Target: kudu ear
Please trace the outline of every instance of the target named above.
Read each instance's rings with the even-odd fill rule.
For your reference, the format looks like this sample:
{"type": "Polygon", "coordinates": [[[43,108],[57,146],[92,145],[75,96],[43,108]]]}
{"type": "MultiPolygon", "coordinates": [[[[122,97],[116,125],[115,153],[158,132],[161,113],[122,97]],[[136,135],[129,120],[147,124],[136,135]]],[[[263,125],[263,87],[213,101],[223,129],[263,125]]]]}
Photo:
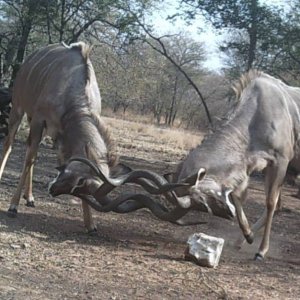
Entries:
{"type": "Polygon", "coordinates": [[[206,173],[206,169],[204,168],[200,168],[198,172],[199,173],[196,173],[184,179],[183,182],[185,182],[191,185],[191,186],[196,185],[196,186],[199,185],[200,181],[205,177],[206,173]]]}
{"type": "Polygon", "coordinates": [[[232,193],[232,189],[227,188],[223,187],[222,188],[222,193],[225,199],[226,204],[230,211],[232,216],[235,217],[236,215],[236,210],[235,206],[231,201],[230,196],[231,198],[230,194],[232,193]]]}
{"type": "Polygon", "coordinates": [[[120,163],[115,166],[111,168],[110,169],[110,177],[112,178],[116,178],[123,175],[130,173],[132,170],[131,168],[121,163],[120,163]]]}
{"type": "Polygon", "coordinates": [[[195,185],[198,186],[198,185],[203,178],[205,177],[206,173],[206,169],[204,168],[200,168],[197,174],[197,179],[195,185]]]}

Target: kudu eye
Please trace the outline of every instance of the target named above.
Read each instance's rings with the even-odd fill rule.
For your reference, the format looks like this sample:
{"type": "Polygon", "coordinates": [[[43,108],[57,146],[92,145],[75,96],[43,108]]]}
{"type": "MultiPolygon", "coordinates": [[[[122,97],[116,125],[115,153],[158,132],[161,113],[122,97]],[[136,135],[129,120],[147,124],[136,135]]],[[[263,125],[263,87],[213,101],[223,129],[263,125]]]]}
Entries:
{"type": "Polygon", "coordinates": [[[85,183],[85,179],[83,178],[79,178],[78,183],[77,181],[77,186],[81,186],[85,183]]]}

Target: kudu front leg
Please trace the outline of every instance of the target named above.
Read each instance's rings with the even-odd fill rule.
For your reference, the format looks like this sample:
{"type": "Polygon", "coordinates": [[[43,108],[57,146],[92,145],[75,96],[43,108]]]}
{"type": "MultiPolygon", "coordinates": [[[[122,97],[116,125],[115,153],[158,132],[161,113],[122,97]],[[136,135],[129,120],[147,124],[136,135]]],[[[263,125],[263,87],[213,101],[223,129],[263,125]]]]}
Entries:
{"type": "Polygon", "coordinates": [[[92,234],[96,232],[97,230],[97,229],[94,224],[92,216],[91,208],[86,202],[82,200],[82,206],[83,214],[84,224],[89,234],[92,234]]]}
{"type": "MultiPolygon", "coordinates": [[[[252,227],[251,225],[251,235],[253,236],[253,240],[255,235],[263,226],[264,226],[266,221],[267,215],[267,209],[265,208],[262,215],[260,217],[257,221],[252,227]]],[[[239,238],[236,242],[236,247],[240,249],[245,242],[246,241],[245,236],[242,236],[242,238],[239,238]]]]}
{"type": "Polygon", "coordinates": [[[16,134],[17,132],[23,116],[23,112],[19,113],[16,110],[12,109],[9,117],[8,134],[5,138],[4,141],[3,146],[2,157],[0,165],[0,179],[2,178],[3,172],[12,149],[12,145],[16,134]]]}
{"type": "Polygon", "coordinates": [[[243,234],[235,243],[235,247],[239,249],[240,249],[245,242],[246,241],[250,244],[252,244],[254,240],[254,237],[258,230],[264,226],[266,221],[266,215],[267,217],[266,208],[263,213],[256,223],[250,228],[248,220],[246,216],[242,207],[242,205],[245,201],[246,199],[247,191],[244,191],[239,199],[238,197],[233,195],[232,198],[236,208],[238,222],[243,234]]]}
{"type": "Polygon", "coordinates": [[[26,206],[29,207],[35,207],[33,194],[32,193],[32,187],[33,169],[33,165],[31,165],[31,167],[26,177],[25,185],[25,189],[23,197],[26,201],[26,206]]]}
{"type": "Polygon", "coordinates": [[[240,227],[243,233],[244,238],[241,241],[240,239],[235,243],[240,247],[242,244],[245,238],[248,243],[252,244],[254,239],[254,235],[249,225],[248,219],[247,218],[244,212],[242,205],[245,201],[247,192],[245,190],[240,197],[235,196],[237,195],[231,195],[234,204],[236,209],[237,219],[240,227]]]}

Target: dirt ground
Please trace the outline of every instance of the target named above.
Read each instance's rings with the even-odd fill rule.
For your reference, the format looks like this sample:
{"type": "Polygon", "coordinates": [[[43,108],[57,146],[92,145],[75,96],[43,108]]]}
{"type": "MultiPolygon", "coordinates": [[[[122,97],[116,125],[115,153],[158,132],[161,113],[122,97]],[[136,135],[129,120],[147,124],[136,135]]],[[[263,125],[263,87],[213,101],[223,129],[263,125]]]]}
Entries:
{"type": "MultiPolygon", "coordinates": [[[[202,213],[196,215],[208,223],[202,225],[182,227],[157,220],[146,209],[124,215],[112,213],[102,214],[95,212],[94,216],[99,232],[94,236],[87,235],[83,226],[80,201],[67,196],[51,199],[47,192],[48,183],[55,177],[56,155],[49,145],[41,145],[34,176],[34,189],[36,208],[28,208],[21,202],[17,219],[11,219],[5,214],[18,181],[24,155],[25,144],[20,136],[16,142],[0,185],[0,299],[31,299],[159,299],[300,299],[300,201],[290,195],[296,192],[295,187],[285,185],[283,191],[283,210],[275,216],[273,223],[270,249],[267,259],[263,262],[255,262],[253,258],[260,241],[259,235],[252,246],[246,244],[239,252],[233,247],[233,243],[240,234],[237,222],[225,220],[202,213]],[[225,244],[219,266],[215,269],[202,268],[182,258],[188,236],[196,232],[202,232],[225,239],[225,244]]],[[[147,168],[163,173],[174,169],[174,165],[187,152],[177,148],[175,144],[161,144],[157,137],[149,135],[141,128],[136,131],[128,130],[126,124],[121,125],[113,120],[107,120],[111,126],[114,139],[118,141],[118,149],[122,161],[135,168],[147,168]]],[[[254,178],[251,183],[248,200],[245,211],[253,223],[262,212],[264,200],[263,185],[260,178],[254,178]]]]}

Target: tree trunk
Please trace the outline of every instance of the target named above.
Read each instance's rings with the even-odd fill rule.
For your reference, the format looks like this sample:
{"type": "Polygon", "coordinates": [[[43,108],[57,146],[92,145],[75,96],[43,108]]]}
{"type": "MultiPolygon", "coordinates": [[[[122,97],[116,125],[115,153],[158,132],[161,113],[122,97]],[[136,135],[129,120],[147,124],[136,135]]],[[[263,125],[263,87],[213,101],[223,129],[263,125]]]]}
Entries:
{"type": "Polygon", "coordinates": [[[116,111],[118,111],[120,106],[119,103],[115,103],[113,106],[113,112],[116,113],[118,112],[116,111]]]}
{"type": "Polygon", "coordinates": [[[250,40],[248,56],[247,70],[250,70],[253,66],[254,61],[255,59],[255,55],[257,43],[257,0],[251,0],[251,26],[248,31],[249,35],[249,40],[250,40]]]}
{"type": "Polygon", "coordinates": [[[2,72],[3,69],[2,68],[3,62],[2,64],[3,56],[1,52],[0,54],[0,85],[1,87],[3,83],[2,82],[2,76],[3,70],[2,72]]]}
{"type": "Polygon", "coordinates": [[[49,9],[49,0],[48,0],[46,5],[47,21],[47,29],[48,39],[48,43],[50,44],[52,43],[51,30],[50,14],[49,9]]]}
{"type": "Polygon", "coordinates": [[[168,121],[167,125],[171,126],[173,122],[172,123],[173,118],[173,115],[174,111],[176,102],[177,90],[178,81],[178,77],[176,74],[175,79],[173,93],[172,98],[170,110],[169,115],[168,121]]]}
{"type": "Polygon", "coordinates": [[[165,125],[168,125],[168,119],[169,115],[168,112],[165,112],[165,122],[164,120],[165,125]]]}
{"type": "Polygon", "coordinates": [[[23,61],[25,53],[26,47],[28,40],[29,35],[32,27],[32,20],[30,15],[28,18],[27,17],[23,26],[21,35],[18,47],[17,54],[15,61],[12,67],[12,73],[10,82],[9,86],[11,87],[18,71],[23,61]]]}
{"type": "Polygon", "coordinates": [[[65,22],[64,17],[65,19],[65,6],[66,2],[67,1],[63,0],[61,2],[61,13],[60,20],[59,37],[59,41],[62,42],[63,40],[64,32],[65,22]]]}
{"type": "Polygon", "coordinates": [[[173,114],[171,122],[171,126],[174,126],[174,124],[177,114],[177,110],[175,110],[173,114]]]}

